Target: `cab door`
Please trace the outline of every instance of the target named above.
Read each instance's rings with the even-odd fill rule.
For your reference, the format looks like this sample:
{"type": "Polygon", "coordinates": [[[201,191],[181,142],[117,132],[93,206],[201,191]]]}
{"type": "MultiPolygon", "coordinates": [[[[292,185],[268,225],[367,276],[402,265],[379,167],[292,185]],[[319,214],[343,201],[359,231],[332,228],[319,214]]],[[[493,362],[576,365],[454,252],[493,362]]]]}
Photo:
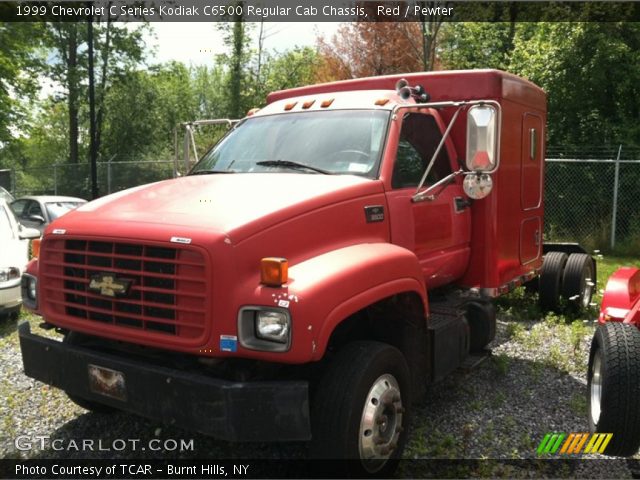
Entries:
{"type": "MultiPolygon", "coordinates": [[[[414,251],[419,261],[428,287],[432,288],[452,282],[461,277],[466,270],[470,253],[471,218],[468,200],[463,191],[461,177],[456,178],[446,185],[437,189],[433,200],[426,200],[413,203],[412,197],[442,137],[444,126],[431,113],[404,113],[394,164],[390,190],[387,194],[391,216],[391,241],[414,251]]],[[[426,180],[425,187],[435,183],[453,172],[456,165],[450,156],[452,145],[441,150],[426,180]]]]}

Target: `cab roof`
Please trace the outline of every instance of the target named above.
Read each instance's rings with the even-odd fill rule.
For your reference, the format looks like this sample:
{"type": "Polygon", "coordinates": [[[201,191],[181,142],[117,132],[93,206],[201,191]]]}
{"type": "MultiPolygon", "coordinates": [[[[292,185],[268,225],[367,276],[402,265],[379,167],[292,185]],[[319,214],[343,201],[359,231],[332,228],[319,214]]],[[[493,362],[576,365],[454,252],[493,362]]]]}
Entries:
{"type": "Polygon", "coordinates": [[[395,86],[399,79],[406,79],[411,86],[422,85],[431,97],[431,102],[492,99],[497,101],[510,100],[530,106],[542,111],[546,111],[546,95],[540,87],[518,76],[498,70],[484,69],[486,70],[458,70],[397,74],[340,81],[301,87],[273,92],[268,95],[267,100],[268,105],[286,99],[304,98],[320,100],[326,94],[335,94],[348,91],[351,96],[357,91],[385,91],[395,93],[395,86]]]}
{"type": "Polygon", "coordinates": [[[392,110],[397,104],[415,104],[414,99],[404,100],[394,90],[362,90],[358,91],[336,91],[288,97],[272,102],[254,114],[255,116],[268,115],[281,113],[345,109],[371,109],[392,110]]]}

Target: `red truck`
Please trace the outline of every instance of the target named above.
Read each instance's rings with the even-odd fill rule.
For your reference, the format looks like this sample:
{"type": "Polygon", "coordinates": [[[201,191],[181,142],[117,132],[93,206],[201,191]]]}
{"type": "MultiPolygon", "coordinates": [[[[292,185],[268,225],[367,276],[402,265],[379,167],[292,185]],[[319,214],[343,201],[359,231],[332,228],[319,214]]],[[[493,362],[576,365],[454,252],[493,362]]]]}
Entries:
{"type": "Polygon", "coordinates": [[[562,297],[580,307],[590,303],[595,271],[593,260],[576,244],[542,245],[546,97],[542,90],[524,79],[496,70],[434,72],[366,78],[271,92],[265,107],[243,119],[183,177],[134,188],[90,202],[51,225],[44,234],[40,255],[23,278],[24,304],[44,318],[44,326],[65,334],[61,343],[31,333],[27,322],[19,327],[25,374],[65,390],[73,401],[90,410],[121,409],[232,441],[310,441],[310,455],[319,458],[355,459],[348,468],[379,476],[391,472],[405,445],[411,404],[420,399],[428,385],[484,353],[497,328],[492,300],[526,283],[537,283],[544,307],[555,308],[562,297]]]}

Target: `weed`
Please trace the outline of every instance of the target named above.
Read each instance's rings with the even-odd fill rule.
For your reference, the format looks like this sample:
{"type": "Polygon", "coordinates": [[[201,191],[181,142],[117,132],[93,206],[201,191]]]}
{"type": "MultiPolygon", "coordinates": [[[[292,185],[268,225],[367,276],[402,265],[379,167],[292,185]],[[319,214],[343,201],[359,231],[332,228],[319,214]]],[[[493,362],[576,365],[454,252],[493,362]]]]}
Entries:
{"type": "Polygon", "coordinates": [[[506,375],[510,362],[510,357],[505,354],[499,354],[491,357],[495,366],[497,371],[502,375],[506,375]]]}
{"type": "Polygon", "coordinates": [[[493,398],[492,402],[494,408],[498,408],[502,406],[506,400],[506,395],[501,391],[497,391],[493,398]]]}
{"type": "Polygon", "coordinates": [[[569,401],[569,405],[574,413],[578,416],[583,417],[587,416],[587,401],[584,395],[573,395],[569,401]]]}

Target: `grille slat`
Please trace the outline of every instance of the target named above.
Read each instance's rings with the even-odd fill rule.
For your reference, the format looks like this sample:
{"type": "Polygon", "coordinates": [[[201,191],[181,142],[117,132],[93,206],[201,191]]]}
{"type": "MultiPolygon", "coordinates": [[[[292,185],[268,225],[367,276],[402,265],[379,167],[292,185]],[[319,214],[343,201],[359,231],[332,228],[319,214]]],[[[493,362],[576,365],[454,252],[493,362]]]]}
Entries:
{"type": "MultiPolygon", "coordinates": [[[[178,275],[170,275],[145,271],[144,273],[146,277],[151,277],[161,279],[178,279],[178,275]]],[[[206,280],[200,277],[187,276],[181,275],[179,278],[183,280],[195,282],[206,283],[206,280]]],[[[133,271],[119,268],[108,268],[110,273],[133,274],[133,271]]],[[[61,264],[49,261],[43,260],[43,264],[47,264],[55,266],[59,266],[61,264]]],[[[80,264],[73,263],[67,265],[71,267],[75,267],[80,264]]],[[[91,270],[97,270],[92,268],[91,270]]]]}
{"type": "MultiPolygon", "coordinates": [[[[113,254],[98,252],[86,252],[86,250],[75,250],[64,248],[52,248],[48,250],[52,253],[56,253],[78,255],[78,252],[83,252],[82,255],[86,253],[93,256],[100,256],[110,258],[128,260],[136,260],[157,261],[159,257],[146,256],[142,255],[120,254],[117,253],[113,254]]],[[[163,259],[163,263],[170,263],[182,265],[201,266],[201,264],[196,262],[167,259],[163,259]]]]}
{"type": "MultiPolygon", "coordinates": [[[[51,303],[71,308],[77,310],[85,312],[85,316],[90,313],[93,314],[109,315],[111,316],[114,312],[110,310],[103,309],[95,306],[91,306],[79,305],[72,302],[59,300],[50,300],[51,303]]],[[[123,312],[116,312],[116,317],[118,313],[125,314],[136,320],[145,321],[145,320],[170,325],[176,325],[176,323],[167,319],[161,318],[154,318],[151,320],[148,319],[148,315],[140,315],[129,312],[123,312]]],[[[197,327],[202,326],[198,323],[192,322],[181,322],[179,326],[197,327]]]]}
{"type": "MultiPolygon", "coordinates": [[[[145,306],[163,308],[169,307],[177,311],[201,314],[205,313],[205,309],[200,309],[185,307],[179,307],[175,306],[175,302],[171,303],[159,303],[147,300],[143,301],[145,302],[119,298],[115,303],[124,305],[145,306]]],[[[57,288],[54,290],[68,294],[75,295],[81,298],[103,300],[106,298],[92,292],[84,292],[80,295],[78,295],[79,290],[75,290],[67,288],[57,288]]],[[[43,288],[49,289],[48,285],[43,288]]]]}
{"type": "Polygon", "coordinates": [[[89,322],[99,329],[101,324],[123,328],[123,332],[133,329],[148,331],[152,334],[165,334],[188,338],[197,338],[204,332],[206,323],[206,294],[209,290],[207,270],[203,257],[195,247],[182,246],[178,247],[97,240],[71,239],[51,239],[43,244],[40,261],[42,277],[48,280],[42,284],[47,293],[42,300],[50,304],[52,310],[77,320],[89,322]],[[96,290],[88,290],[93,281],[96,290]]]}

